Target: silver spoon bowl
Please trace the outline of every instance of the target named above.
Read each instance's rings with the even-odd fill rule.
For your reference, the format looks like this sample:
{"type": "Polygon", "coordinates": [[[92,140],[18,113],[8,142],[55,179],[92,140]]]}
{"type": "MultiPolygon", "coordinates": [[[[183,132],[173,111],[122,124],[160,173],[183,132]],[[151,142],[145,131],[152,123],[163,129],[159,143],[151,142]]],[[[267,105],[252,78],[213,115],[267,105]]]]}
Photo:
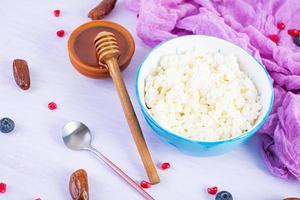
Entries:
{"type": "Polygon", "coordinates": [[[101,160],[105,163],[131,186],[142,195],[145,199],[150,200],[154,200],[154,198],[152,197],[146,192],[133,180],[111,161],[97,150],[91,146],[92,137],[91,133],[89,129],[86,125],[81,122],[75,121],[71,121],[66,124],[63,129],[63,135],[62,135],[65,145],[70,149],[79,151],[80,150],[89,151],[93,153],[101,160]]]}
{"type": "Polygon", "coordinates": [[[91,140],[92,140],[89,128],[84,124],[80,122],[75,121],[71,121],[64,126],[63,131],[63,140],[66,146],[71,149],[74,150],[87,150],[90,146],[91,148],[91,140]]]}

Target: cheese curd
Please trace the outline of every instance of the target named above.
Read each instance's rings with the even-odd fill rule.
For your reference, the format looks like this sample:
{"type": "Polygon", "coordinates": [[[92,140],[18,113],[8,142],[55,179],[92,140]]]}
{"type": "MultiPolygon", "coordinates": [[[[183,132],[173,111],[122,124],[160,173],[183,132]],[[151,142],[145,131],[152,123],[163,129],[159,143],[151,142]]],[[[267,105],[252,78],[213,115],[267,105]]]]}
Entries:
{"type": "Polygon", "coordinates": [[[195,50],[191,50],[175,54],[166,55],[160,58],[158,65],[145,79],[145,103],[150,113],[159,124],[177,134],[192,139],[202,141],[211,141],[222,140],[235,137],[241,135],[252,128],[260,114],[261,106],[257,89],[246,73],[240,69],[237,57],[233,55],[225,55],[219,52],[205,53],[195,50]]]}

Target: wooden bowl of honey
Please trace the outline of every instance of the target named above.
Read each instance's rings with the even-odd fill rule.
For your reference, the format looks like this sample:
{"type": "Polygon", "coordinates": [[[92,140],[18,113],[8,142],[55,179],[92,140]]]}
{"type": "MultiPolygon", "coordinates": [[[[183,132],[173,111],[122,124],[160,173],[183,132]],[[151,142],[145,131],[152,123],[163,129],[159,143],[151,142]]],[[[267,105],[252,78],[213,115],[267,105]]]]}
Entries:
{"type": "Polygon", "coordinates": [[[115,36],[119,46],[120,50],[119,65],[121,70],[124,70],[129,64],[134,53],[135,49],[135,44],[133,38],[126,28],[116,23],[110,21],[102,20],[94,20],[81,25],[72,32],[68,41],[68,45],[69,57],[72,64],[75,68],[78,71],[82,74],[91,78],[105,78],[110,76],[108,68],[104,64],[99,64],[94,43],[94,39],[99,32],[104,31],[112,32],[115,36]]]}

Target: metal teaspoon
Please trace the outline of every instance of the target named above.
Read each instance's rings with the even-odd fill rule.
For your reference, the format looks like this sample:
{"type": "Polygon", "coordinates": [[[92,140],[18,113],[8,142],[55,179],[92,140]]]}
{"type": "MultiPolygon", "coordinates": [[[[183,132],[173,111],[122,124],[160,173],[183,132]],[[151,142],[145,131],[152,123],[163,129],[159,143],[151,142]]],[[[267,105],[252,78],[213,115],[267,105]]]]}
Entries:
{"type": "Polygon", "coordinates": [[[82,150],[91,152],[97,156],[98,158],[104,162],[121,177],[131,186],[142,195],[145,199],[150,200],[154,200],[154,198],[152,197],[146,192],[133,180],[111,161],[97,150],[91,146],[92,136],[89,129],[86,125],[81,122],[75,121],[71,121],[66,124],[63,129],[63,133],[62,137],[65,144],[69,149],[76,150],[82,150]]]}

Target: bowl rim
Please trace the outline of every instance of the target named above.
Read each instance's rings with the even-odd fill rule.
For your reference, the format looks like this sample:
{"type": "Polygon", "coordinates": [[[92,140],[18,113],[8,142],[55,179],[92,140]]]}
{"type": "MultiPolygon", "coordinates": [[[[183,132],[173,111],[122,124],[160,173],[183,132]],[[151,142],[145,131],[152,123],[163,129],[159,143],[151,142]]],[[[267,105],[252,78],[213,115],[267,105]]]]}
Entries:
{"type": "Polygon", "coordinates": [[[250,137],[251,136],[259,130],[266,121],[268,118],[270,114],[273,107],[274,99],[274,90],[271,77],[270,76],[263,64],[260,62],[248,52],[239,46],[233,43],[223,39],[212,36],[202,35],[188,35],[184,36],[181,36],[167,40],[163,42],[162,42],[156,46],[145,56],[140,64],[136,73],[135,84],[135,91],[137,99],[142,111],[146,118],[152,122],[153,124],[161,129],[165,132],[171,135],[177,139],[185,140],[191,143],[202,144],[220,144],[226,142],[233,142],[241,139],[250,137]],[[163,44],[169,43],[179,38],[190,37],[205,37],[217,40],[220,40],[224,42],[239,48],[241,50],[245,52],[253,59],[257,62],[259,66],[263,69],[264,73],[268,80],[270,91],[271,89],[271,98],[269,104],[268,103],[269,106],[267,111],[259,123],[251,129],[239,136],[231,138],[221,140],[209,141],[204,141],[193,139],[188,138],[175,133],[165,128],[158,123],[145,108],[143,102],[142,104],[141,99],[139,93],[138,81],[140,76],[140,72],[142,67],[144,63],[153,52],[158,50],[163,44]]]}

